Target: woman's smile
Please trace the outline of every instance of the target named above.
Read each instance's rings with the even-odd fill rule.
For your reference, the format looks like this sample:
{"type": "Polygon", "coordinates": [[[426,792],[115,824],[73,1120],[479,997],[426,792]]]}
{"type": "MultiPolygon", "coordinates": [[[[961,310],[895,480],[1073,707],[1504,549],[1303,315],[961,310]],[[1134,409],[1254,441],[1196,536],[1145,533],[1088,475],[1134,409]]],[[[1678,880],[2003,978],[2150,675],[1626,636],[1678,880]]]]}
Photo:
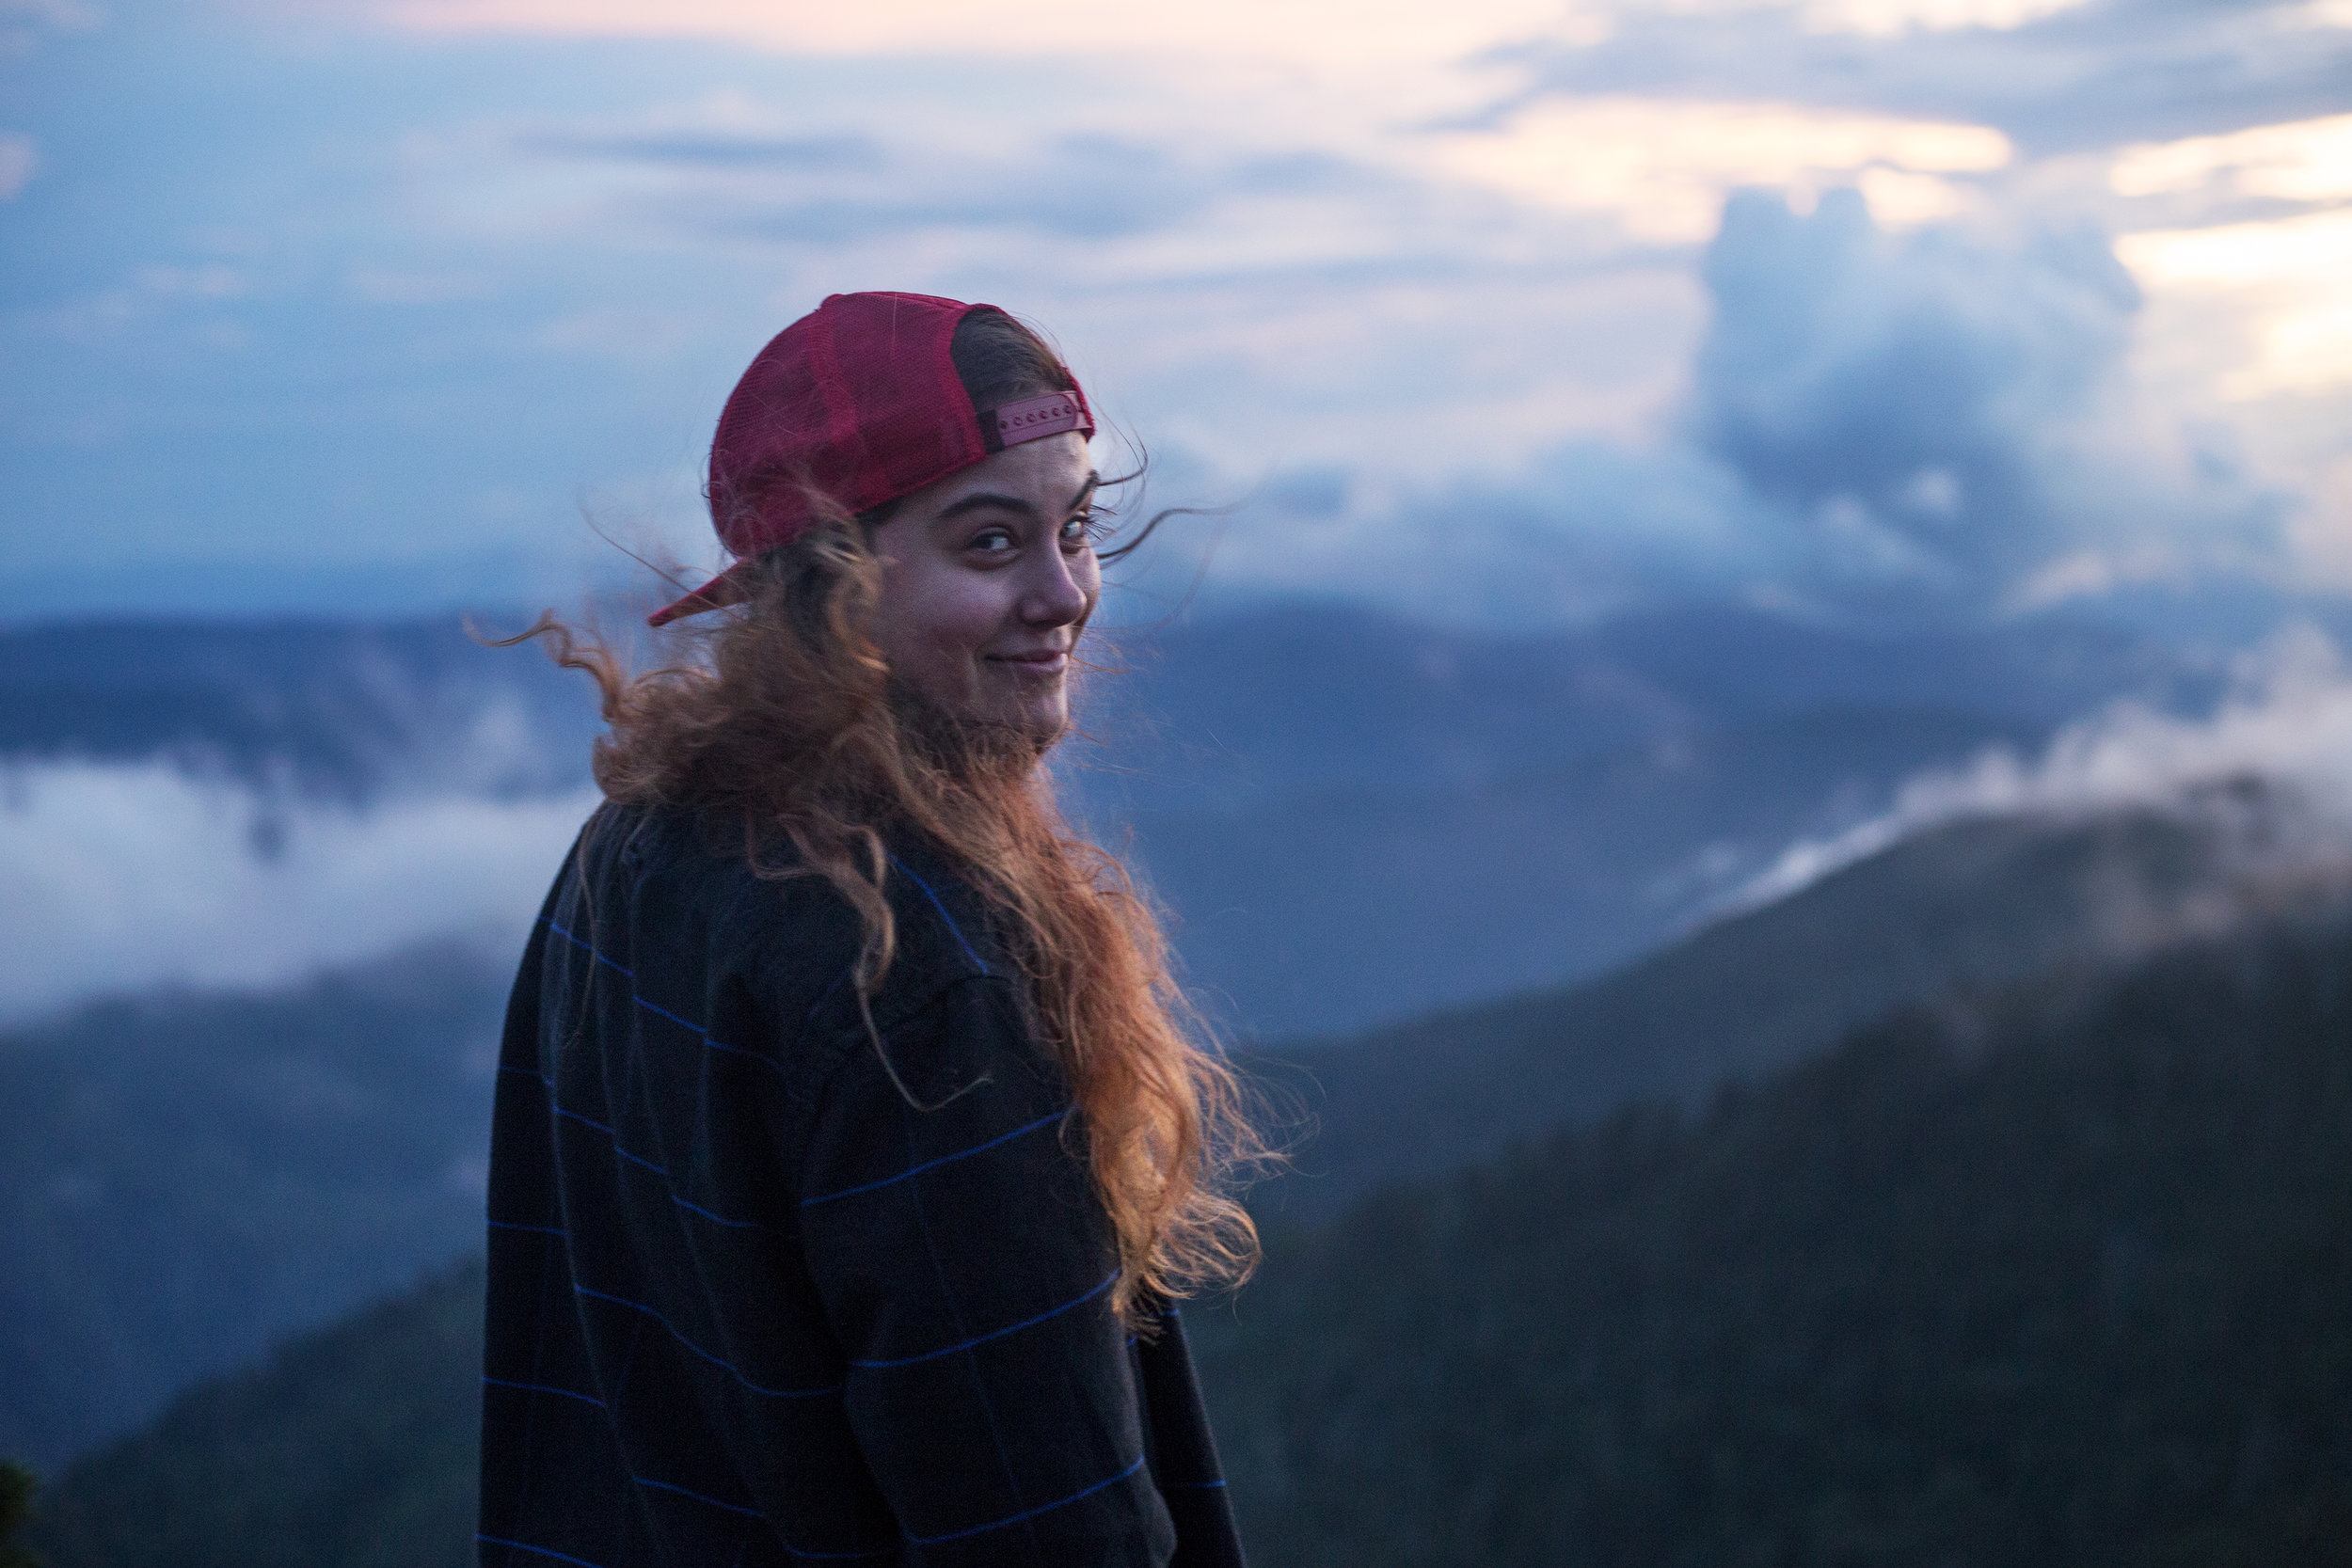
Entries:
{"type": "Polygon", "coordinates": [[[1068,650],[1061,648],[1047,648],[1015,653],[1002,653],[984,656],[989,661],[1005,665],[1025,678],[1058,677],[1066,673],[1070,661],[1068,650]]]}
{"type": "Polygon", "coordinates": [[[873,547],[883,562],[883,586],[873,625],[875,642],[894,673],[959,721],[1019,730],[1041,751],[1060,736],[1069,724],[1068,676],[1076,641],[1101,594],[1100,566],[1091,544],[1095,479],[1083,436],[1073,432],[1011,447],[903,499],[873,531],[873,547]]]}

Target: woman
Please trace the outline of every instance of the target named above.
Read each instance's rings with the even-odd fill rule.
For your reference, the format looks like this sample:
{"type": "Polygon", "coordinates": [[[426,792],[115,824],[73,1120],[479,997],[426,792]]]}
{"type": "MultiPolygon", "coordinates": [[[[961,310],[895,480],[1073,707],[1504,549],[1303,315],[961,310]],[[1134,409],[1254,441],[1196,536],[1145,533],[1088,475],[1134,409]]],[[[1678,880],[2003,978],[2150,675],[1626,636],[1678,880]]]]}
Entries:
{"type": "Polygon", "coordinates": [[[752,1566],[814,1560],[1049,1564],[1232,1563],[1241,1560],[1172,1297],[1248,1272],[1256,1237],[1217,1178],[1248,1143],[1232,1074],[1181,1030],[1157,929],[1113,863],[1061,827],[1040,762],[1067,726],[1073,649],[1100,594],[1090,413],[1076,381],[1036,337],[999,310],[920,295],[834,295],[763,350],[725,404],[710,457],[709,501],[735,566],[652,620],[720,611],[701,662],[632,679],[546,622],[560,659],[597,676],[611,730],[595,761],[606,798],[547,900],[509,1006],[493,1139],[481,1532],[483,1562],[752,1566]]]}

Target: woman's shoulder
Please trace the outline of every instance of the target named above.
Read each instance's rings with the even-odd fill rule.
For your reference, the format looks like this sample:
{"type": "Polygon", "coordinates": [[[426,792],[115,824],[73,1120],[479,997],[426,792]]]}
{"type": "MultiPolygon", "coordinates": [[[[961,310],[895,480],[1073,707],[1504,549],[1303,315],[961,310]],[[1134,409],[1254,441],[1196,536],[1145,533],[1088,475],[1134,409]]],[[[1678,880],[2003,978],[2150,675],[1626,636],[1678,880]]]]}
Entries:
{"type": "Polygon", "coordinates": [[[856,911],[821,876],[804,873],[784,849],[756,844],[742,829],[705,811],[667,803],[606,801],[584,832],[572,884],[575,902],[593,902],[602,927],[628,931],[633,967],[650,964],[688,985],[739,974],[757,991],[790,991],[825,984],[853,962],[858,943],[856,911]],[[774,956],[787,955],[790,961],[779,969],[774,956]]]}
{"type": "MultiPolygon", "coordinates": [[[[806,863],[787,836],[749,832],[741,819],[673,804],[607,804],[591,826],[587,856],[631,891],[633,927],[659,921],[676,930],[702,932],[713,963],[752,972],[769,980],[835,990],[866,944],[866,923],[855,904],[821,871],[806,863]]],[[[918,1010],[946,988],[966,979],[1009,977],[1013,969],[1000,951],[985,902],[954,865],[915,834],[884,833],[882,891],[891,912],[893,961],[876,1003],[879,1018],[918,1010]]]]}

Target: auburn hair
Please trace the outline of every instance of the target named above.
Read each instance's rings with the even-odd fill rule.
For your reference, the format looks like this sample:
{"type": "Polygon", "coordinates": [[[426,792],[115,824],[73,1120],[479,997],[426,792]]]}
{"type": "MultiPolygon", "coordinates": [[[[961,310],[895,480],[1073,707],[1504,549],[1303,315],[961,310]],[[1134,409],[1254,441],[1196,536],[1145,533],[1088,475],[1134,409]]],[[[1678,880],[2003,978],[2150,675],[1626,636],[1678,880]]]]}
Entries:
{"type": "MultiPolygon", "coordinates": [[[[1121,1321],[1148,1333],[1156,1302],[1247,1277],[1259,1257],[1255,1227],[1232,1192],[1234,1171],[1267,1158],[1240,1078],[1200,1037],[1200,1022],[1173,980],[1160,922],[1119,860],[1067,827],[1036,740],[960,723],[894,678],[870,632],[882,574],[867,535],[887,512],[852,515],[813,496],[818,520],[797,538],[755,559],[744,604],[691,631],[698,657],[632,675],[605,645],[546,616],[510,643],[543,637],[558,663],[594,675],[610,732],[595,743],[594,776],[608,800],[705,807],[743,825],[745,853],[763,876],[821,876],[856,913],[864,937],[852,978],[864,1009],[892,965],[897,937],[886,892],[888,833],[911,832],[948,857],[985,902],[1026,979],[1031,1018],[1069,1081],[1076,1117],[1064,1134],[1083,1154],[1116,1236],[1120,1269],[1111,1301],[1121,1321]]],[[[960,325],[951,353],[977,407],[1069,388],[1070,374],[1033,332],[1006,315],[977,311],[960,325]]],[[[719,504],[755,505],[763,487],[749,486],[719,504]]],[[[891,1067],[866,1010],[868,1036],[891,1067]]]]}

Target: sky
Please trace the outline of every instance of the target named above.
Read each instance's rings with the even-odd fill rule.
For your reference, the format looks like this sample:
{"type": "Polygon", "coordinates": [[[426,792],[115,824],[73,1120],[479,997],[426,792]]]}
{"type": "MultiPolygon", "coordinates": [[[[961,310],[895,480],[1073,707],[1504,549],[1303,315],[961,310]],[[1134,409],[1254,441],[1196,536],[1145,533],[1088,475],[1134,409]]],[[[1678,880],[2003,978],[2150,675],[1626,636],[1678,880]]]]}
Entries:
{"type": "Polygon", "coordinates": [[[1003,304],[1050,331],[1112,422],[1104,465],[1150,454],[1150,503],[1228,507],[1180,526],[1130,602],[1169,601],[1211,543],[1210,594],[1334,594],[1471,626],[1555,626],[1665,599],[1725,596],[1833,620],[1977,620],[2213,589],[2345,593],[2352,570],[2352,2],[2172,0],[1206,0],[1184,8],[707,0],[0,0],[0,618],[153,611],[399,613],[460,604],[565,603],[595,587],[657,592],[618,546],[691,571],[715,562],[697,487],[711,422],[734,378],[768,336],[837,289],[899,288],[1003,304]]]}

